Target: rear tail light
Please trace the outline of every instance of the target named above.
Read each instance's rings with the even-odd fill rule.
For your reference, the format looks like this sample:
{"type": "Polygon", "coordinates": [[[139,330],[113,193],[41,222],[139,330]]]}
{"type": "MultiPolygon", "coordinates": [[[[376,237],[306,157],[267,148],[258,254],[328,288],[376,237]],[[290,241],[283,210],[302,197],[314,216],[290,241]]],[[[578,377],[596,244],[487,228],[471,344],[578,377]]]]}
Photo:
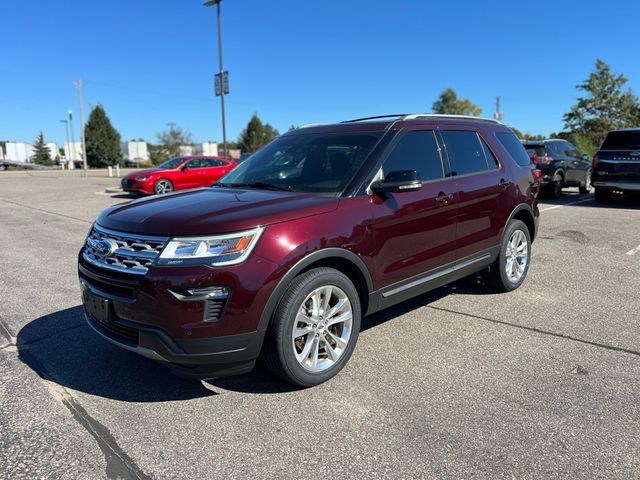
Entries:
{"type": "Polygon", "coordinates": [[[533,174],[535,181],[539,183],[540,182],[542,177],[542,173],[541,170],[537,169],[536,168],[533,172],[533,174]]]}
{"type": "Polygon", "coordinates": [[[595,168],[597,167],[598,163],[598,158],[597,154],[594,154],[592,160],[592,167],[595,168]]]}

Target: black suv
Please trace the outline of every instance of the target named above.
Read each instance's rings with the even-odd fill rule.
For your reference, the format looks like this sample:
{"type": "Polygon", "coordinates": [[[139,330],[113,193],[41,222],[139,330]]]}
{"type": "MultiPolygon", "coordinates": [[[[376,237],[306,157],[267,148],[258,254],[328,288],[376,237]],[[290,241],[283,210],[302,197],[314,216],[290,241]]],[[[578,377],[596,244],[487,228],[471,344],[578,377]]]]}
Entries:
{"type": "Polygon", "coordinates": [[[524,141],[523,144],[532,161],[542,173],[541,184],[548,195],[554,198],[561,197],[563,187],[578,186],[581,194],[591,193],[591,163],[588,155],[581,155],[577,148],[566,140],[555,139],[536,141],[524,141]]]}
{"type": "Polygon", "coordinates": [[[593,184],[595,188],[595,198],[597,202],[605,202],[611,199],[613,193],[626,193],[631,192],[640,193],[640,128],[611,131],[606,137],[600,149],[593,158],[593,184]]]}

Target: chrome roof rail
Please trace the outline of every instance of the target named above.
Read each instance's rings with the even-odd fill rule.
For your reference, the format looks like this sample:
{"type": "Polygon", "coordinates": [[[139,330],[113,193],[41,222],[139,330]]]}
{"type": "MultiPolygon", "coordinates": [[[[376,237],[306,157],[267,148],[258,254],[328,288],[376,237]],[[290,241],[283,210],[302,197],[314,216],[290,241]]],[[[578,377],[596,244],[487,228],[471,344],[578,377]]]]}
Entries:
{"type": "Polygon", "coordinates": [[[403,116],[399,119],[400,121],[413,120],[423,118],[444,118],[461,119],[478,120],[496,124],[502,124],[498,120],[475,116],[467,115],[445,114],[423,113],[417,113],[415,114],[408,114],[403,116]]]}
{"type": "Polygon", "coordinates": [[[365,117],[347,120],[342,121],[339,123],[353,123],[362,121],[371,120],[390,118],[394,118],[401,119],[406,116],[408,115],[406,114],[388,114],[386,115],[382,115],[365,117]]]}

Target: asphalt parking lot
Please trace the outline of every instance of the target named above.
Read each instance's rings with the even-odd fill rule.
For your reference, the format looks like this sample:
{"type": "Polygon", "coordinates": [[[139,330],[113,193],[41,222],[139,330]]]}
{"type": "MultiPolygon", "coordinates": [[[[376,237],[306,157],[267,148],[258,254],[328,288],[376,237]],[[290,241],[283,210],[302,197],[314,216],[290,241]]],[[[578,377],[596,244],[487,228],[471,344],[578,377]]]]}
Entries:
{"type": "Polygon", "coordinates": [[[480,276],[463,280],[364,320],[358,346],[349,364],[334,380],[311,389],[295,390],[259,369],[248,375],[201,383],[182,381],[155,363],[117,348],[96,337],[82,321],[75,257],[95,216],[102,208],[128,199],[103,193],[119,180],[96,176],[84,179],[76,173],[0,172],[0,478],[524,478],[639,478],[640,469],[640,204],[621,202],[604,207],[570,189],[560,201],[542,201],[539,236],[533,245],[533,259],[527,280],[521,289],[506,295],[488,292],[480,276]]]}

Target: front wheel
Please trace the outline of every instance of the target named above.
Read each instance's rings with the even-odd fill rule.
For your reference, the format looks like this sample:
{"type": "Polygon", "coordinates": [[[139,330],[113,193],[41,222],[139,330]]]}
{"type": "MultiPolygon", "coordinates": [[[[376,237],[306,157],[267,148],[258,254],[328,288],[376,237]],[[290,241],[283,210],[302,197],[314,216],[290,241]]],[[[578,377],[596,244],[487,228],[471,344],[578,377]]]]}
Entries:
{"type": "Polygon", "coordinates": [[[490,272],[491,282],[497,290],[504,292],[512,291],[519,287],[524,281],[528,272],[531,255],[531,240],[529,231],[526,225],[520,220],[513,220],[507,227],[504,234],[498,258],[490,267],[490,272]]]}
{"type": "Polygon", "coordinates": [[[304,273],[294,279],[284,294],[270,326],[262,353],[262,359],[269,370],[284,380],[298,386],[308,387],[322,383],[336,375],[348,361],[355,347],[360,329],[361,307],[357,291],[348,277],[336,270],[322,267],[304,273]]]}
{"type": "Polygon", "coordinates": [[[160,179],[155,183],[154,188],[154,193],[158,195],[169,193],[173,191],[174,189],[172,182],[166,179],[160,179]]]}
{"type": "Polygon", "coordinates": [[[559,173],[555,173],[550,183],[547,188],[547,191],[550,197],[556,199],[561,197],[562,193],[563,181],[564,181],[562,175],[559,173]]]}

